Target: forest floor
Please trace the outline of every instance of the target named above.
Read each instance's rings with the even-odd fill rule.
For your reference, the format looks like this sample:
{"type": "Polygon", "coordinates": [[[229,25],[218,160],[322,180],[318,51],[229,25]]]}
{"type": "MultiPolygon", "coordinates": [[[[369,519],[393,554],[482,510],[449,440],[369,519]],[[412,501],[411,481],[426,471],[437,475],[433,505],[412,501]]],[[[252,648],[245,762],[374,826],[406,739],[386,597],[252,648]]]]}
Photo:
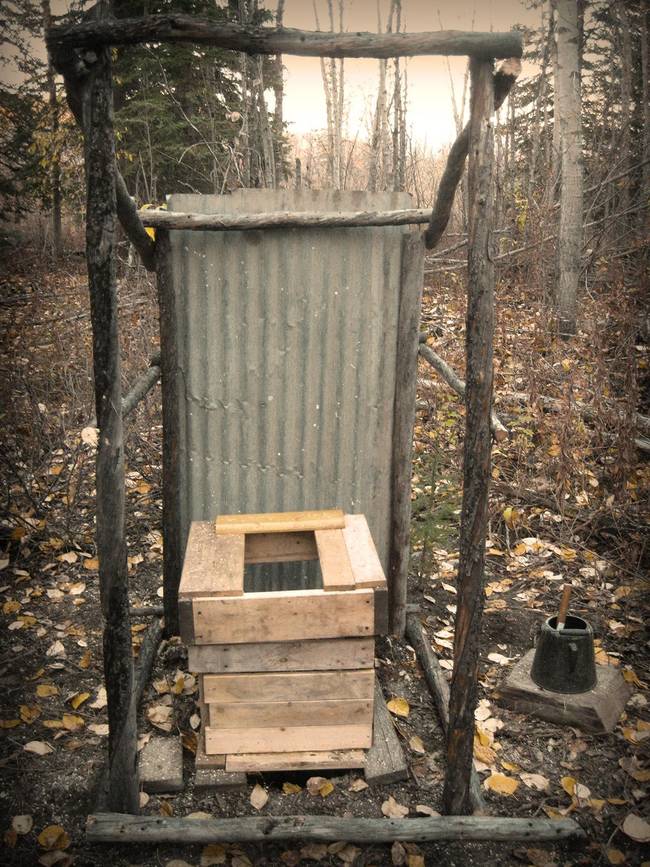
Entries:
{"type": "MultiPolygon", "coordinates": [[[[642,288],[606,271],[593,280],[581,306],[581,332],[569,343],[556,340],[532,273],[502,273],[499,284],[495,371],[496,409],[512,434],[494,448],[476,758],[490,814],[504,816],[573,816],[589,836],[581,849],[524,844],[334,845],[91,847],[84,840],[84,821],[93,810],[96,783],[105,759],[107,723],[102,681],[101,629],[94,536],[94,445],[85,430],[93,414],[90,328],[83,256],[68,256],[54,269],[32,248],[8,253],[0,288],[2,447],[0,454],[4,516],[0,525],[0,686],[2,690],[0,821],[4,865],[270,865],[465,865],[640,864],[650,808],[650,665],[644,605],[648,588],[648,502],[650,462],[633,444],[634,410],[648,413],[648,349],[636,332],[642,288]],[[598,664],[615,666],[630,686],[631,697],[614,731],[600,736],[507,711],[495,701],[498,683],[531,646],[544,618],[556,613],[563,581],[573,582],[572,610],[588,619],[595,632],[598,664]],[[541,397],[557,399],[552,412],[541,397]]],[[[440,809],[444,769],[444,743],[436,713],[412,649],[406,643],[383,638],[377,647],[378,671],[386,696],[407,700],[394,722],[409,759],[410,777],[404,784],[363,788],[358,773],[330,775],[332,786],[310,795],[305,774],[282,774],[251,781],[248,791],[198,796],[190,784],[177,796],[142,796],[145,815],[257,815],[250,799],[255,782],[268,794],[262,815],[326,814],[382,817],[382,809],[416,815],[440,809]]],[[[451,669],[464,415],[460,399],[421,361],[413,486],[413,550],[410,601],[420,605],[422,623],[444,669],[451,669]]],[[[127,422],[127,526],[133,606],[161,604],[160,395],[156,388],[127,422]]],[[[197,692],[182,645],[174,639],[163,644],[139,714],[142,743],[155,734],[184,735],[186,779],[191,779],[197,692]]],[[[124,384],[133,382],[158,344],[154,286],[141,272],[125,270],[119,285],[124,384]]],[[[445,274],[425,291],[423,323],[433,348],[459,371],[463,369],[464,285],[454,274],[445,274]]],[[[149,621],[134,619],[134,654],[149,621]]]]}

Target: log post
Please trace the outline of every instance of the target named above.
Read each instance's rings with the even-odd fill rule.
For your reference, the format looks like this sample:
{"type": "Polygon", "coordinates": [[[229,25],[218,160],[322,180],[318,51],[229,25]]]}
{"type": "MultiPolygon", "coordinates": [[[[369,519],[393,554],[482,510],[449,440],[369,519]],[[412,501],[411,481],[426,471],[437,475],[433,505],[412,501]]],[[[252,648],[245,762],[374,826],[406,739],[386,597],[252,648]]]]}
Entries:
{"type": "Polygon", "coordinates": [[[411,487],[413,432],[415,418],[420,314],[423,278],[424,246],[420,233],[409,233],[403,240],[398,322],[394,412],[393,419],[392,480],[389,579],[391,632],[400,637],[404,635],[406,620],[407,585],[410,545],[411,487]]]}
{"type": "Polygon", "coordinates": [[[99,433],[96,468],[97,512],[96,544],[99,561],[100,598],[105,619],[103,638],[104,670],[107,695],[109,727],[109,802],[111,809],[126,813],[138,813],[137,736],[135,706],[133,698],[133,662],[129,613],[127,555],[124,530],[125,499],[124,452],[122,423],[115,248],[116,212],[115,164],[110,49],[98,49],[85,96],[83,110],[86,122],[85,155],[87,193],[86,246],[91,312],[96,411],[99,433]]]}
{"type": "Polygon", "coordinates": [[[162,470],[163,530],[163,579],[165,636],[179,635],[178,594],[182,564],[182,552],[180,518],[180,492],[177,417],[177,376],[178,372],[176,334],[176,304],[171,269],[169,231],[157,230],[156,258],[161,356],[162,420],[163,429],[162,470]]]}
{"type": "Polygon", "coordinates": [[[494,266],[489,255],[493,216],[493,132],[490,121],[494,104],[494,91],[492,83],[492,62],[472,59],[470,65],[472,87],[469,138],[469,159],[468,182],[469,206],[468,296],[466,326],[466,417],[464,451],[464,480],[460,530],[457,609],[454,646],[454,666],[450,692],[449,725],[447,740],[447,765],[443,797],[444,808],[447,813],[461,815],[471,813],[470,783],[473,757],[474,713],[476,702],[480,631],[484,600],[484,565],[491,450],[490,418],[493,375],[492,369],[494,321],[494,266]]]}

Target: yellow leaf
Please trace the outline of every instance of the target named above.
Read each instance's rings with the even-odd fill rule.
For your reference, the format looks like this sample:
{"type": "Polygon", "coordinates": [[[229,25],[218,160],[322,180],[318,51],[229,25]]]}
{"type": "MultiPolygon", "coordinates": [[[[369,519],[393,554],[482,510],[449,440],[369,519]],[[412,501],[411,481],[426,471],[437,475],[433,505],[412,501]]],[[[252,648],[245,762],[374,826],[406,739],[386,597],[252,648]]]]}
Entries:
{"type": "Polygon", "coordinates": [[[52,465],[49,469],[49,474],[52,475],[56,476],[60,475],[63,469],[63,466],[59,464],[55,464],[57,465],[52,465]]]}
{"type": "Polygon", "coordinates": [[[390,712],[397,716],[407,718],[410,712],[410,707],[406,699],[400,697],[396,697],[387,702],[387,707],[390,712]]]}
{"type": "Polygon", "coordinates": [[[70,843],[69,837],[62,827],[58,825],[48,825],[38,836],[38,842],[42,848],[49,851],[54,850],[63,850],[69,847],[70,843]]]}
{"type": "Polygon", "coordinates": [[[504,509],[502,513],[504,520],[506,524],[510,529],[514,529],[519,522],[521,518],[521,512],[517,509],[513,507],[509,506],[504,509]]]}
{"type": "Polygon", "coordinates": [[[39,668],[34,674],[28,677],[27,678],[28,681],[32,681],[38,679],[44,674],[45,670],[44,668],[39,668]]]}
{"type": "Polygon", "coordinates": [[[409,741],[409,745],[411,749],[420,754],[424,754],[426,751],[422,739],[417,735],[413,735],[409,741]]]}
{"type": "Polygon", "coordinates": [[[91,655],[90,650],[86,650],[82,656],[79,662],[79,667],[83,669],[88,669],[91,659],[91,655]]]}
{"type": "Polygon", "coordinates": [[[624,853],[617,849],[613,848],[608,848],[606,852],[609,863],[613,865],[617,865],[624,864],[626,860],[624,853]]]}
{"type": "Polygon", "coordinates": [[[322,798],[329,796],[334,790],[334,786],[330,780],[326,780],[319,788],[318,791],[322,798]]]}
{"type": "Polygon", "coordinates": [[[561,446],[557,443],[553,443],[547,450],[547,454],[552,457],[560,456],[561,452],[561,446]]]}
{"type": "Polygon", "coordinates": [[[73,709],[77,709],[86,701],[90,698],[90,693],[86,692],[82,692],[77,694],[70,699],[70,703],[73,709]]]}
{"type": "Polygon", "coordinates": [[[55,719],[42,720],[42,725],[50,729],[59,729],[63,728],[63,721],[55,719]]]}
{"type": "Polygon", "coordinates": [[[41,714],[41,709],[37,706],[33,706],[21,705],[19,709],[19,714],[22,721],[28,724],[30,724],[36,720],[41,714]]]}
{"type": "Polygon", "coordinates": [[[527,547],[525,543],[518,543],[513,550],[512,548],[512,553],[517,556],[521,556],[527,553],[527,547]]]}
{"type": "Polygon", "coordinates": [[[225,864],[227,859],[227,855],[225,847],[219,843],[213,843],[204,847],[201,853],[201,867],[213,867],[213,865],[218,865],[225,864]]]}
{"type": "Polygon", "coordinates": [[[80,716],[72,714],[64,713],[62,719],[64,728],[69,731],[76,731],[84,727],[85,723],[84,719],[80,716]]]}
{"type": "Polygon", "coordinates": [[[36,689],[36,693],[38,697],[44,698],[60,694],[58,687],[52,684],[39,684],[36,689]]]}
{"type": "Polygon", "coordinates": [[[289,794],[296,794],[302,791],[301,787],[293,783],[285,782],[282,787],[283,793],[288,795],[289,794]]]}
{"type": "Polygon", "coordinates": [[[521,767],[518,764],[506,761],[500,763],[503,769],[509,771],[513,773],[518,773],[521,771],[521,767]]]}
{"type": "Polygon", "coordinates": [[[183,747],[196,756],[198,745],[198,739],[196,733],[191,731],[189,732],[183,732],[181,738],[182,743],[183,747]]]}
{"type": "Polygon", "coordinates": [[[564,547],[560,549],[560,555],[563,560],[568,561],[572,561],[576,559],[577,555],[577,551],[568,547],[564,547]]]}
{"type": "Polygon", "coordinates": [[[0,729],[8,729],[13,728],[21,724],[19,719],[0,719],[0,729]]]}
{"type": "Polygon", "coordinates": [[[4,602],[2,610],[5,615],[10,615],[15,613],[19,611],[21,607],[21,603],[15,600],[9,600],[4,602]]]}
{"type": "Polygon", "coordinates": [[[511,777],[498,773],[493,773],[486,779],[483,784],[485,788],[505,796],[511,796],[518,789],[519,781],[511,777]]]}
{"type": "Polygon", "coordinates": [[[645,688],[646,684],[640,680],[634,671],[629,668],[623,669],[623,677],[626,682],[634,685],[640,688],[645,688]]]}
{"type": "Polygon", "coordinates": [[[496,752],[489,746],[483,745],[477,737],[475,736],[474,740],[473,753],[475,759],[487,765],[492,765],[496,759],[496,752]]]}
{"type": "Polygon", "coordinates": [[[554,820],[561,819],[565,818],[565,813],[559,809],[548,805],[543,805],[542,808],[543,810],[549,818],[554,820]]]}
{"type": "Polygon", "coordinates": [[[88,558],[83,560],[83,567],[90,571],[95,571],[99,569],[99,562],[98,558],[88,558]]]}
{"type": "Polygon", "coordinates": [[[160,803],[159,811],[161,815],[171,817],[173,814],[173,805],[169,801],[165,800],[160,803]]]}
{"type": "Polygon", "coordinates": [[[576,787],[576,782],[575,778],[569,776],[561,777],[560,783],[565,792],[570,796],[573,797],[575,793],[576,787]]]}

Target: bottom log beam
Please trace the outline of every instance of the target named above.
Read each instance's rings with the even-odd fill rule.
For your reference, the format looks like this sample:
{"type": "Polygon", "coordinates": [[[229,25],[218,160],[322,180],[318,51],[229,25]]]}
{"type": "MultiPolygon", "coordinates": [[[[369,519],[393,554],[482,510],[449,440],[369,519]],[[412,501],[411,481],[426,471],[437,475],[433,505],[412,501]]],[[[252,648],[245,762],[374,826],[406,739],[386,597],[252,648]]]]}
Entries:
{"type": "Polygon", "coordinates": [[[539,841],[550,842],[585,839],[585,834],[577,823],[570,819],[512,818],[453,816],[416,819],[380,819],[346,818],[335,816],[311,816],[247,817],[228,819],[211,819],[165,818],[157,816],[140,817],[132,815],[102,813],[87,817],[86,838],[93,843],[129,843],[144,844],[181,843],[185,845],[224,842],[268,842],[296,840],[339,841],[362,843],[391,843],[395,841],[481,840],[494,841],[539,841]]]}

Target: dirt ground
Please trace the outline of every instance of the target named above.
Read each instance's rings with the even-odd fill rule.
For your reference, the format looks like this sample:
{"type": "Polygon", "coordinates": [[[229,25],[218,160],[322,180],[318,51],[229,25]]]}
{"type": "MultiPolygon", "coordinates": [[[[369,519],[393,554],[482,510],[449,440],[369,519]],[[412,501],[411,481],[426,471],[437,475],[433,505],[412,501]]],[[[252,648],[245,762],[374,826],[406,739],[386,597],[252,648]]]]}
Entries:
{"type": "MultiPolygon", "coordinates": [[[[101,628],[94,540],[94,445],[85,430],[92,415],[91,341],[83,257],[70,255],[53,270],[36,250],[6,250],[0,293],[3,517],[0,526],[0,685],[2,689],[0,816],[4,865],[235,865],[351,864],[356,865],[557,865],[642,864],[645,857],[636,819],[649,822],[650,742],[647,612],[649,460],[631,445],[630,418],[634,410],[647,413],[648,348],[634,332],[635,289],[609,274],[593,289],[584,312],[585,328],[570,345],[555,342],[541,300],[515,291],[519,275],[506,275],[500,285],[495,363],[496,407],[512,436],[494,448],[476,755],[480,778],[496,784],[484,791],[490,813],[501,816],[571,816],[587,831],[587,844],[577,849],[529,844],[351,845],[203,846],[88,846],[83,833],[106,752],[106,709],[102,695],[101,628]],[[595,631],[598,665],[615,665],[629,684],[631,697],[613,733],[598,736],[507,711],[494,700],[498,684],[533,643],[544,618],[555,613],[563,580],[573,582],[573,611],[587,618],[595,631]],[[561,401],[560,411],[545,411],[540,394],[561,401]],[[592,407],[591,422],[580,407],[592,407]]],[[[139,712],[141,736],[183,734],[187,789],[174,797],[149,796],[143,814],[184,816],[196,812],[219,816],[318,814],[380,818],[390,796],[415,817],[422,806],[440,811],[445,762],[442,732],[423,677],[409,644],[386,638],[377,643],[377,668],[386,696],[406,699],[409,714],[393,718],[409,760],[410,776],[406,783],[360,789],[357,774],[326,774],[334,788],[327,796],[307,792],[307,774],[284,774],[252,779],[247,791],[195,796],[191,781],[195,743],[196,686],[178,639],[163,643],[139,712]],[[249,802],[254,783],[264,786],[269,799],[259,812],[249,802]],[[151,724],[152,708],[172,707],[168,722],[151,724]]],[[[463,425],[462,405],[421,361],[413,486],[413,550],[410,601],[419,605],[424,628],[447,674],[451,665],[463,425]]],[[[157,388],[127,422],[128,536],[133,605],[161,605],[160,396],[157,388]]],[[[119,285],[125,385],[135,379],[157,344],[155,291],[145,275],[125,269],[119,285]]],[[[463,283],[437,281],[425,294],[423,322],[435,351],[463,370],[463,283]]],[[[134,654],[150,619],[133,619],[134,654]]]]}

